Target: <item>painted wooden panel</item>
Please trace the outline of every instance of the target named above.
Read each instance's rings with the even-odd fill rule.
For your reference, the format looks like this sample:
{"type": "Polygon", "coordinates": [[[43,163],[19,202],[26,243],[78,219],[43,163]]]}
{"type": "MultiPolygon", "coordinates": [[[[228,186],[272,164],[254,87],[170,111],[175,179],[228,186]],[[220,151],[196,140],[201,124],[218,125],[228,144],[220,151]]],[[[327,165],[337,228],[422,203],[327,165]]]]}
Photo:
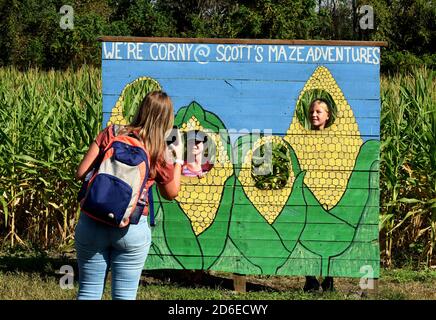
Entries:
{"type": "Polygon", "coordinates": [[[180,195],[173,201],[164,200],[154,189],[156,225],[152,230],[153,242],[144,268],[206,269],[248,274],[305,275],[361,277],[370,269],[376,279],[379,275],[378,216],[379,210],[380,83],[379,78],[380,47],[355,46],[256,44],[227,44],[147,42],[102,42],[103,93],[103,123],[126,123],[135,100],[127,97],[129,90],[139,84],[146,84],[140,91],[142,96],[149,90],[160,88],[171,96],[175,109],[175,123],[184,132],[191,130],[205,131],[215,147],[213,168],[202,178],[183,177],[180,195]],[[256,187],[252,172],[253,150],[272,142],[282,146],[290,153],[289,178],[284,186],[277,190],[262,190],[256,187]],[[337,107],[338,114],[333,124],[322,132],[305,129],[297,118],[296,111],[304,93],[316,89],[330,93],[337,107]]]}
{"type": "Polygon", "coordinates": [[[194,61],[200,64],[238,62],[267,64],[276,63],[288,63],[303,64],[312,63],[335,64],[358,64],[379,65],[380,61],[380,48],[368,46],[333,46],[293,45],[227,44],[171,43],[146,43],[112,42],[102,42],[102,60],[109,60],[164,61],[194,61]]]}
{"type": "MultiPolygon", "coordinates": [[[[234,80],[226,80],[204,79],[173,79],[167,79],[153,78],[167,91],[179,91],[178,97],[195,97],[201,102],[203,98],[207,98],[220,96],[234,98],[252,97],[253,98],[270,95],[280,99],[288,99],[290,95],[295,96],[304,86],[305,82],[281,81],[234,80]],[[198,92],[193,89],[197,88],[198,92]]],[[[379,99],[379,84],[376,82],[345,82],[341,89],[348,93],[347,98],[352,99],[379,99]],[[363,90],[367,94],[362,94],[363,90]]],[[[122,83],[120,78],[119,83],[115,80],[109,85],[103,89],[103,94],[120,94],[119,87],[127,85],[127,83],[122,83]]],[[[216,99],[212,106],[217,104],[216,99]]]]}
{"type": "MultiPolygon", "coordinates": [[[[151,77],[163,79],[197,79],[238,80],[277,81],[297,81],[306,82],[308,73],[313,73],[320,63],[297,64],[258,64],[252,65],[248,70],[246,63],[238,62],[229,63],[223,66],[222,63],[208,65],[207,69],[197,62],[183,62],[161,61],[157,64],[153,61],[140,61],[102,60],[102,66],[103,72],[112,78],[121,78],[122,81],[128,83],[143,75],[142,70],[147,70],[151,77]],[[129,69],[129,74],[118,74],[121,69],[129,69]]],[[[377,82],[377,73],[379,69],[379,65],[343,64],[333,64],[328,67],[335,76],[336,81],[341,84],[349,81],[349,77],[358,78],[366,82],[377,82]]]]}

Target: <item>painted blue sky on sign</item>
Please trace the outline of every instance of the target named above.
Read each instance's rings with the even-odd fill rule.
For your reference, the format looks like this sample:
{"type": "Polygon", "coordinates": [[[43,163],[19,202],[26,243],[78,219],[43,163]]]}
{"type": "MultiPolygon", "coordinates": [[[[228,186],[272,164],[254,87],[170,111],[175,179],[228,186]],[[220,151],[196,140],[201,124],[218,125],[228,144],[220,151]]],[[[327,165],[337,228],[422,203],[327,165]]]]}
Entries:
{"type": "Polygon", "coordinates": [[[380,123],[379,48],[367,47],[350,47],[355,51],[366,57],[359,62],[346,60],[343,47],[331,47],[303,46],[287,46],[282,50],[279,46],[271,51],[272,45],[262,45],[265,59],[256,62],[256,48],[242,50],[235,45],[225,45],[220,52],[217,45],[207,45],[191,44],[190,51],[179,52],[179,57],[176,46],[172,53],[167,53],[174,48],[166,46],[167,52],[159,55],[160,44],[142,43],[141,49],[142,55],[138,54],[138,43],[120,45],[117,53],[115,43],[103,43],[102,62],[103,84],[103,98],[104,124],[108,122],[110,112],[124,87],[136,79],[145,76],[154,78],[171,97],[176,111],[194,101],[198,102],[203,108],[216,114],[224,123],[227,129],[261,129],[271,129],[274,134],[282,135],[287,131],[294,115],[297,99],[305,84],[317,67],[323,65],[329,69],[354,112],[363,140],[379,139],[380,123]],[[197,48],[208,48],[207,63],[203,54],[201,62],[196,60],[194,53],[197,48]],[[310,54],[308,61],[298,61],[298,57],[306,60],[311,48],[315,58],[319,58],[316,63],[310,62],[310,54]],[[226,58],[221,54],[226,49],[232,61],[224,62],[226,58]],[[337,56],[337,51],[342,51],[341,59],[330,59],[337,56]],[[106,59],[108,48],[112,50],[110,59],[106,59]],[[232,59],[232,50],[242,52],[239,56],[235,53],[232,59]],[[290,60],[291,54],[297,61],[290,60]],[[270,52],[273,57],[269,62],[270,52]]]}

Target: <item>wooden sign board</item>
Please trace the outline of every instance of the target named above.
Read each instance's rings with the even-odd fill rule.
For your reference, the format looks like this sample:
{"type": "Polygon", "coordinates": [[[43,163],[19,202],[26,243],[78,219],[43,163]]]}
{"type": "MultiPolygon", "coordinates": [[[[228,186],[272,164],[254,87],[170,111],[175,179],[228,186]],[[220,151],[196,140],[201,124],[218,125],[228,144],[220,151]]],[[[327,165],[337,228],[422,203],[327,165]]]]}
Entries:
{"type": "Polygon", "coordinates": [[[162,89],[170,95],[175,107],[175,124],[184,132],[198,130],[206,133],[213,153],[213,167],[202,177],[183,177],[181,191],[175,201],[165,201],[154,189],[154,207],[156,214],[156,225],[152,230],[152,245],[145,265],[145,269],[196,269],[226,271],[240,274],[311,275],[378,278],[380,261],[378,236],[380,117],[380,47],[386,43],[377,42],[304,41],[154,38],[125,38],[103,37],[102,42],[102,64],[104,125],[111,123],[127,123],[142,98],[151,90],[162,89]],[[289,157],[285,183],[280,188],[265,190],[258,187],[252,168],[256,151],[272,144],[289,157]],[[307,107],[318,94],[329,100],[332,122],[323,130],[312,130],[307,124],[307,107]]]}

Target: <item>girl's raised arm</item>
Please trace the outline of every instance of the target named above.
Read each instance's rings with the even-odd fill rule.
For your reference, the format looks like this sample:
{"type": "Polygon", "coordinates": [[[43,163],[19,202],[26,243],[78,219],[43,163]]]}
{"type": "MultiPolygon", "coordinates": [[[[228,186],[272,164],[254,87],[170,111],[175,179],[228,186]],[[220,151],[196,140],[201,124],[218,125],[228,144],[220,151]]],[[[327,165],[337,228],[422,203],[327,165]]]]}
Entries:
{"type": "Polygon", "coordinates": [[[76,179],[81,180],[83,180],[88,172],[90,171],[100,151],[98,146],[96,142],[94,141],[91,145],[85,156],[81,162],[78,167],[75,175],[76,179]]]}

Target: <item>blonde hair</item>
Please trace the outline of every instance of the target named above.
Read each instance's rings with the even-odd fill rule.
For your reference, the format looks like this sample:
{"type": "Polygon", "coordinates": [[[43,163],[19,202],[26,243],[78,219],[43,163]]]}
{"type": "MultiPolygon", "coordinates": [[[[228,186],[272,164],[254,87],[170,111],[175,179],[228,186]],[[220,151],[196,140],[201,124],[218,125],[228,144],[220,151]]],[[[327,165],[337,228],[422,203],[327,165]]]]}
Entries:
{"type": "Polygon", "coordinates": [[[138,109],[131,123],[126,128],[127,131],[137,131],[145,146],[150,156],[150,177],[155,178],[156,172],[156,165],[159,164],[163,166],[165,165],[166,135],[173,126],[174,120],[173,104],[169,96],[164,91],[152,91],[145,96],[138,109]]]}
{"type": "Polygon", "coordinates": [[[326,112],[330,114],[330,109],[326,101],[325,101],[321,99],[315,99],[311,104],[309,110],[310,110],[316,105],[318,105],[322,107],[326,112]]]}
{"type": "Polygon", "coordinates": [[[330,125],[331,113],[328,103],[325,100],[321,99],[314,99],[310,105],[309,109],[309,113],[311,112],[312,108],[318,105],[326,111],[329,117],[326,122],[325,127],[327,127],[330,125]]]}

